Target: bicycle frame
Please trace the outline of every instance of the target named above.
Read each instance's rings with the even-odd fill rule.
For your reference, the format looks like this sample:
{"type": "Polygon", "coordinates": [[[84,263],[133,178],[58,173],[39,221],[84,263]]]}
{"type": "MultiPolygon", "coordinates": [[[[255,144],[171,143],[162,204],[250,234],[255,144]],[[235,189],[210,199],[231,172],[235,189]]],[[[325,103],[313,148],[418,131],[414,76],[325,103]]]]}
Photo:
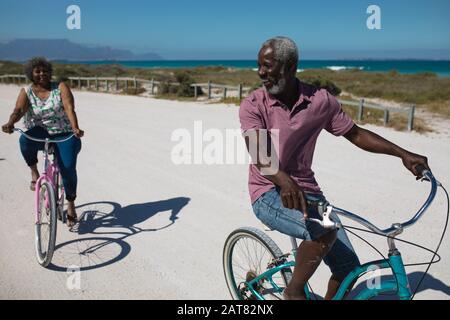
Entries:
{"type": "MultiPolygon", "coordinates": [[[[44,160],[43,169],[41,174],[36,183],[35,198],[36,207],[36,211],[35,222],[38,223],[40,222],[40,212],[38,212],[40,197],[40,190],[42,182],[46,181],[52,186],[53,190],[57,190],[57,185],[55,185],[56,178],[59,173],[59,168],[56,161],[51,161],[49,158],[49,146],[50,144],[49,139],[46,139],[44,150],[44,160]]],[[[60,196],[58,194],[57,198],[60,196]]],[[[48,199],[45,200],[48,202],[48,199]]],[[[45,204],[48,205],[48,203],[45,204]]],[[[60,199],[55,199],[58,200],[60,199]]]]}
{"type": "Polygon", "coordinates": [[[395,291],[400,300],[410,300],[412,296],[409,283],[403,261],[399,252],[397,251],[386,259],[369,262],[358,267],[347,275],[347,276],[342,283],[338,291],[333,300],[340,300],[344,298],[346,291],[355,280],[367,273],[375,270],[390,269],[396,280],[381,281],[380,283],[372,288],[368,287],[357,295],[354,299],[357,300],[366,300],[377,296],[382,293],[395,291]]]}
{"type": "MultiPolygon", "coordinates": [[[[369,272],[382,269],[391,269],[396,281],[382,281],[377,285],[367,288],[358,294],[355,298],[356,300],[369,299],[386,292],[395,291],[400,300],[409,300],[413,298],[405,268],[401,255],[395,244],[395,237],[402,233],[406,228],[411,226],[417,222],[425,212],[433,201],[436,194],[437,186],[441,186],[440,182],[436,180],[432,173],[424,168],[421,168],[423,178],[431,182],[431,191],[426,201],[412,219],[404,223],[395,223],[389,228],[383,230],[378,228],[366,220],[352,213],[336,207],[328,206],[327,211],[334,211],[343,216],[351,219],[361,224],[376,233],[387,237],[389,249],[389,254],[388,259],[379,260],[366,263],[356,268],[348,274],[340,286],[333,300],[340,300],[344,298],[348,290],[355,281],[363,275],[369,272]]],[[[288,262],[282,261],[282,264],[269,269],[254,279],[246,283],[252,294],[263,301],[264,297],[254,289],[254,285],[265,279],[269,281],[275,291],[281,293],[282,289],[275,284],[272,278],[274,274],[279,272],[286,268],[290,268],[295,266],[295,262],[288,262]]],[[[291,239],[293,249],[292,254],[295,260],[296,254],[296,239],[292,238],[291,239]]],[[[325,216],[328,220],[326,224],[330,224],[341,227],[342,225],[335,223],[329,219],[329,214],[323,216],[325,223],[325,216]]],[[[305,292],[309,300],[310,294],[307,286],[305,286],[305,292]]]]}
{"type": "MultiPolygon", "coordinates": [[[[419,165],[414,169],[421,174],[421,181],[426,181],[430,182],[431,186],[430,192],[425,202],[410,220],[402,223],[394,223],[388,228],[382,230],[365,219],[351,212],[335,207],[326,202],[326,209],[321,214],[323,219],[309,219],[312,221],[318,223],[324,228],[334,230],[345,227],[338,221],[334,221],[330,217],[333,212],[362,225],[375,234],[386,237],[389,249],[388,254],[388,258],[372,261],[359,266],[353,270],[345,277],[332,300],[343,300],[352,287],[360,277],[370,272],[389,268],[395,280],[383,280],[382,278],[373,285],[369,285],[360,292],[354,295],[353,299],[357,300],[370,299],[386,292],[393,292],[401,300],[411,300],[414,296],[411,290],[402,257],[395,244],[396,237],[403,233],[405,229],[415,224],[425,213],[433,201],[436,195],[438,186],[442,187],[442,185],[426,167],[419,165]]],[[[288,269],[295,268],[296,252],[298,247],[297,240],[291,236],[292,252],[284,255],[279,251],[267,265],[266,270],[251,280],[239,283],[245,285],[243,289],[236,288],[236,284],[232,282],[233,288],[230,287],[229,280],[225,274],[230,291],[235,290],[232,294],[235,298],[236,289],[243,290],[260,300],[265,300],[264,296],[270,292],[281,294],[285,288],[280,288],[273,279],[274,275],[288,269]],[[288,261],[287,258],[292,255],[294,261],[288,261]],[[261,284],[269,283],[272,288],[261,284]]],[[[307,283],[304,289],[307,300],[312,297],[307,283]]],[[[290,280],[283,274],[285,282],[290,280]]],[[[240,298],[244,298],[241,291],[240,298]]]]}
{"type": "MultiPolygon", "coordinates": [[[[61,140],[52,140],[48,138],[44,140],[39,139],[29,136],[24,132],[20,129],[13,129],[19,132],[23,135],[28,139],[35,141],[44,143],[44,161],[42,173],[36,182],[35,195],[36,212],[35,213],[35,222],[37,225],[40,221],[40,213],[38,209],[39,205],[40,189],[43,182],[47,182],[53,189],[55,192],[57,205],[60,200],[64,201],[64,189],[60,195],[59,192],[59,185],[62,181],[57,180],[60,170],[58,166],[57,162],[54,158],[53,161],[49,159],[49,151],[50,143],[57,143],[61,142],[66,141],[74,136],[74,133],[71,136],[61,140]]],[[[48,200],[49,199],[45,199],[47,207],[49,205],[48,200]]]]}
{"type": "MultiPolygon", "coordinates": [[[[354,298],[356,300],[363,300],[372,298],[382,293],[396,291],[398,296],[402,300],[410,300],[412,296],[408,280],[403,262],[400,253],[397,251],[386,259],[369,262],[358,267],[348,274],[341,285],[333,300],[342,300],[353,282],[363,275],[374,270],[391,269],[396,281],[383,281],[372,288],[365,289],[354,298]]],[[[262,280],[266,279],[272,286],[276,292],[280,293],[284,290],[276,285],[273,280],[273,276],[284,269],[294,267],[296,262],[290,261],[267,270],[257,277],[246,283],[252,294],[260,300],[265,300],[263,296],[253,287],[262,280]]],[[[307,299],[310,299],[311,295],[306,285],[305,290],[307,299]]]]}

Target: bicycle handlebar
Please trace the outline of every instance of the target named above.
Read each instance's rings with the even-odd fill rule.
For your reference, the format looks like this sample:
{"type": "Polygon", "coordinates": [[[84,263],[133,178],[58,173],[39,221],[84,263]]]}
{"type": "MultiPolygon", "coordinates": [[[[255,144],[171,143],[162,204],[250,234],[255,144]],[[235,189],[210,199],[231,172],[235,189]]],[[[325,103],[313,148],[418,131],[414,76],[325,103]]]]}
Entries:
{"type": "Polygon", "coordinates": [[[23,135],[28,139],[37,142],[42,142],[53,143],[57,143],[64,142],[70,139],[76,135],[74,133],[72,134],[68,137],[63,139],[57,140],[45,139],[41,139],[35,138],[27,134],[22,130],[18,128],[14,128],[14,131],[16,131],[23,135]]]}
{"type": "Polygon", "coordinates": [[[421,181],[425,180],[431,182],[431,191],[426,201],[414,216],[409,220],[403,223],[394,223],[390,228],[384,229],[380,229],[370,222],[357,215],[342,209],[329,205],[323,215],[323,220],[313,219],[308,220],[319,223],[322,227],[332,229],[341,228],[342,225],[331,220],[330,217],[331,212],[333,211],[340,215],[350,219],[364,226],[370,230],[378,234],[388,236],[394,236],[402,232],[406,228],[411,226],[417,222],[422,216],[435,198],[437,187],[441,185],[439,181],[438,182],[430,171],[422,166],[418,166],[417,170],[422,173],[422,177],[421,181]]]}

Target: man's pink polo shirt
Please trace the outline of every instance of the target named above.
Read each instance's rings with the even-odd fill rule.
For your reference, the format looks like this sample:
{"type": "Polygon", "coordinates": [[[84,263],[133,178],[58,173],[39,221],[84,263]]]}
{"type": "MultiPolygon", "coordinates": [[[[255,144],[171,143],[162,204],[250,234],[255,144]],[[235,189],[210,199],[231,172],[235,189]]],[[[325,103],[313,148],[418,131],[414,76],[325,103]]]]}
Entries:
{"type": "MultiPolygon", "coordinates": [[[[270,132],[274,129],[279,129],[279,146],[277,154],[279,161],[279,169],[289,174],[305,192],[316,193],[322,193],[311,168],[316,141],[320,133],[324,129],[336,136],[344,135],[353,127],[354,122],[342,109],[340,104],[335,97],[330,94],[324,89],[318,89],[313,86],[298,81],[301,95],[291,111],[279,101],[272,96],[263,87],[254,91],[241,103],[239,114],[243,134],[250,129],[265,129],[270,132]]],[[[249,191],[252,204],[263,194],[273,188],[274,184],[262,175],[256,166],[251,164],[249,170],[249,191]]]]}

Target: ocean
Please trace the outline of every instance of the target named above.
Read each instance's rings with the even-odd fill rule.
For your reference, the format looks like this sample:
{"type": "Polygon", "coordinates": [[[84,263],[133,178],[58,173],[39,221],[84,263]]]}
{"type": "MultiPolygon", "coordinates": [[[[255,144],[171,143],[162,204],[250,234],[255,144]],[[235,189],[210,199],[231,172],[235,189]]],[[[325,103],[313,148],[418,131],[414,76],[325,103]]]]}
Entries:
{"type": "MultiPolygon", "coordinates": [[[[342,70],[355,68],[370,72],[386,72],[395,70],[403,74],[413,74],[427,72],[435,73],[439,76],[444,77],[450,77],[450,60],[303,60],[299,62],[299,71],[307,69],[321,69],[325,68],[338,71],[342,70]]],[[[203,66],[221,66],[225,67],[255,69],[256,71],[257,65],[256,60],[163,60],[159,61],[80,61],[76,62],[72,61],[66,63],[78,63],[95,65],[108,64],[117,64],[131,68],[187,68],[203,66]]]]}

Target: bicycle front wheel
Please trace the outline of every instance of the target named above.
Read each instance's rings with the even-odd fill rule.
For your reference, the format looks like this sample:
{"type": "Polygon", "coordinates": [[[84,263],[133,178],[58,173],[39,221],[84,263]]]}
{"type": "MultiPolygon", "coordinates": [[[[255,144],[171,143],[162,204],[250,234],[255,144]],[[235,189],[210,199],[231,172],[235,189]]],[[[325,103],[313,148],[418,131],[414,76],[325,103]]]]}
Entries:
{"type": "MultiPolygon", "coordinates": [[[[273,240],[263,232],[255,228],[245,227],[233,231],[228,237],[225,243],[223,253],[223,265],[226,282],[230,293],[233,299],[238,300],[256,300],[259,298],[254,295],[248,287],[247,283],[271,268],[272,263],[283,256],[282,252],[273,240]]],[[[273,285],[265,278],[258,282],[253,288],[265,299],[281,299],[281,292],[274,289],[273,285]]],[[[273,275],[272,281],[281,289],[285,289],[292,277],[292,272],[289,267],[273,275]]]]}
{"type": "Polygon", "coordinates": [[[47,267],[52,259],[55,246],[57,222],[57,210],[55,192],[52,186],[49,182],[45,181],[40,186],[38,192],[39,199],[38,204],[38,218],[35,227],[35,246],[37,259],[40,265],[47,267]]]}
{"type": "Polygon", "coordinates": [[[55,192],[55,198],[57,199],[56,203],[58,220],[62,221],[63,224],[66,224],[67,220],[67,215],[64,211],[64,206],[65,194],[61,175],[62,174],[58,173],[55,179],[55,183],[54,184],[56,189],[55,192]]]}

